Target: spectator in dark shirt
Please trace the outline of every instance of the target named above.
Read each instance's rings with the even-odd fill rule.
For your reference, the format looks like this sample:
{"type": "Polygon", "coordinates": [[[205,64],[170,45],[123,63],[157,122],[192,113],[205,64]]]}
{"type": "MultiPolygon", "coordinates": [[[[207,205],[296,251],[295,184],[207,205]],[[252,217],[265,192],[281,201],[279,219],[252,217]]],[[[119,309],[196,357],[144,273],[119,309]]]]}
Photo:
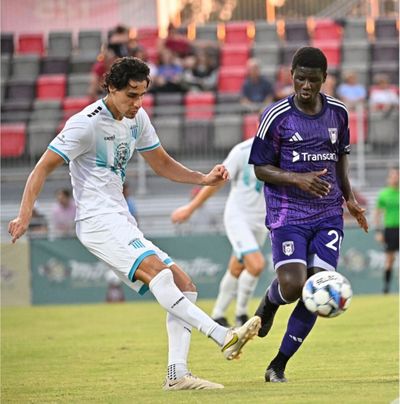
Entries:
{"type": "Polygon", "coordinates": [[[268,79],[261,74],[259,63],[257,59],[252,58],[247,61],[247,75],[243,84],[241,94],[241,104],[248,110],[254,112],[259,111],[272,102],[274,95],[273,85],[268,80],[268,79]]]}

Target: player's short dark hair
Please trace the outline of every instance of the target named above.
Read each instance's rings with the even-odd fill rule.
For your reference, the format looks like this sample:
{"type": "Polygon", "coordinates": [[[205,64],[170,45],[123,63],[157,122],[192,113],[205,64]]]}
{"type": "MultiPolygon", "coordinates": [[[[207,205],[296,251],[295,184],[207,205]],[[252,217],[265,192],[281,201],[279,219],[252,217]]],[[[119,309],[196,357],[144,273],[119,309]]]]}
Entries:
{"type": "Polygon", "coordinates": [[[320,68],[325,74],[327,71],[327,61],[326,57],[322,51],[318,48],[310,47],[303,47],[298,49],[294,55],[292,61],[292,71],[298,66],[312,68],[320,68]]]}
{"type": "Polygon", "coordinates": [[[124,57],[116,60],[111,67],[110,72],[105,75],[104,88],[108,93],[110,84],[118,90],[125,88],[128,84],[130,80],[137,81],[137,82],[146,81],[148,86],[150,82],[150,70],[147,64],[137,57],[124,57]]]}

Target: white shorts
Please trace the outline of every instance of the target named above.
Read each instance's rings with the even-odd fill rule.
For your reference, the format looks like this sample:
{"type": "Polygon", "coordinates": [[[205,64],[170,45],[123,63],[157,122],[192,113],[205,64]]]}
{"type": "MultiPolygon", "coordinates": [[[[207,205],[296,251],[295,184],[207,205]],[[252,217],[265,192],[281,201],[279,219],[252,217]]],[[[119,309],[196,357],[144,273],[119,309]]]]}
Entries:
{"type": "Polygon", "coordinates": [[[173,263],[170,257],[151,242],[145,238],[142,232],[138,229],[136,221],[129,213],[122,212],[101,215],[78,221],[76,225],[77,235],[82,244],[93,254],[110,265],[118,277],[131,288],[142,295],[148,290],[148,286],[134,277],[137,268],[146,257],[152,255],[157,255],[169,268],[173,263]]]}
{"type": "Polygon", "coordinates": [[[242,215],[236,214],[234,215],[225,215],[224,220],[225,228],[227,236],[233,248],[233,252],[240,262],[243,258],[247,254],[259,251],[263,248],[267,235],[267,230],[263,223],[251,225],[247,219],[242,215]]]}

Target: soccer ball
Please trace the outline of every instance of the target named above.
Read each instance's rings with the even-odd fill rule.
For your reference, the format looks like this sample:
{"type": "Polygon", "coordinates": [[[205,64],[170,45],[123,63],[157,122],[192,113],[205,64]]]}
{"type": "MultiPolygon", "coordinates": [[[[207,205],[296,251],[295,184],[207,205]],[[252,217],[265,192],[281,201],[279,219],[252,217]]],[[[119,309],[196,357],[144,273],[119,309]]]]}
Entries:
{"type": "Polygon", "coordinates": [[[323,317],[336,317],[348,309],[353,294],[350,282],[343,276],[337,272],[323,271],[315,274],[309,278],[303,286],[302,295],[303,302],[308,310],[323,317]]]}

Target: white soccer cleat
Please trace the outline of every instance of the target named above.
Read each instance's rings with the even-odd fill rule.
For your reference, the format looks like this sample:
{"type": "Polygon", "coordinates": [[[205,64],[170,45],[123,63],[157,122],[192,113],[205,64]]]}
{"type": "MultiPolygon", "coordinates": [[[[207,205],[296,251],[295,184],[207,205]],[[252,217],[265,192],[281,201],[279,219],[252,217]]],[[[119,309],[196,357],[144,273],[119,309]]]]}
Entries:
{"type": "Polygon", "coordinates": [[[224,344],[221,351],[223,352],[224,356],[227,360],[238,358],[244,345],[250,340],[254,338],[258,333],[261,326],[261,320],[259,316],[255,316],[250,318],[247,322],[240,327],[233,328],[228,331],[224,344]]]}
{"type": "Polygon", "coordinates": [[[172,380],[167,377],[163,384],[163,390],[167,391],[178,390],[193,390],[216,389],[222,389],[225,387],[221,384],[211,382],[188,373],[188,374],[184,376],[177,380],[172,380]]]}

